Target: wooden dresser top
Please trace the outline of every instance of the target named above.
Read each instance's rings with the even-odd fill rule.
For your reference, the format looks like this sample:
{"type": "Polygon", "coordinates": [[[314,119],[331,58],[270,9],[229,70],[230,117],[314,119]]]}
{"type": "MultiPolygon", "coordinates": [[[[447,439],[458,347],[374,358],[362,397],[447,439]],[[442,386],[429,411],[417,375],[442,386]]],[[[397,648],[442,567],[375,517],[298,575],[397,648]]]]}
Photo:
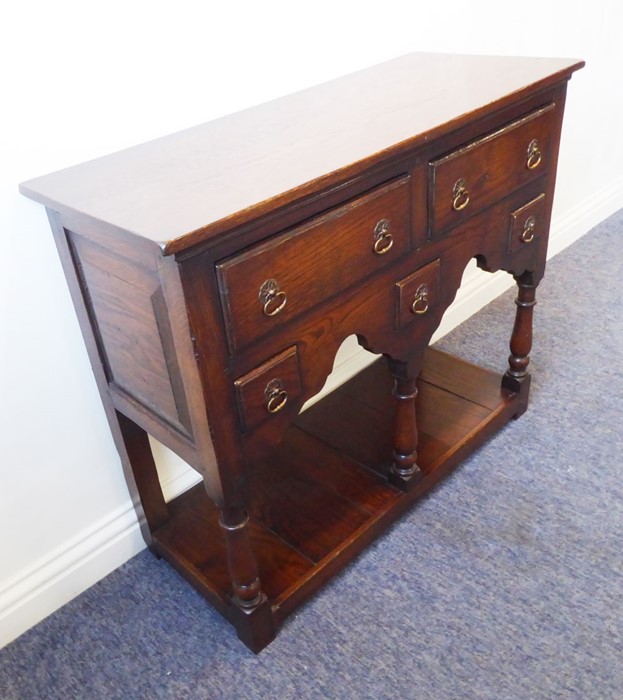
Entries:
{"type": "Polygon", "coordinates": [[[77,215],[157,242],[166,253],[175,253],[283,205],[344,180],[406,148],[412,148],[459,127],[488,108],[500,108],[532,92],[568,78],[585,63],[572,59],[493,57],[414,53],[222,118],[23,183],[19,189],[25,195],[61,213],[77,215]]]}

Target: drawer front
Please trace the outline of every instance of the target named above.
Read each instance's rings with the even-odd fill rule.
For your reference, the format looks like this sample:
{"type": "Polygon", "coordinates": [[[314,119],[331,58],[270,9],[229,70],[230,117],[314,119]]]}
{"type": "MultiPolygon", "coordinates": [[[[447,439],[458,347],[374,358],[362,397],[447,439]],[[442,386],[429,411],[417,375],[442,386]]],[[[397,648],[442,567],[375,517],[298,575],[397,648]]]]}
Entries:
{"type": "Polygon", "coordinates": [[[555,108],[552,104],[508,125],[502,129],[467,145],[429,164],[429,233],[434,236],[454,226],[518,188],[545,173],[551,165],[554,145],[553,141],[555,108]]]}
{"type": "Polygon", "coordinates": [[[510,218],[510,225],[508,249],[509,253],[513,253],[521,249],[528,247],[536,241],[546,230],[547,223],[545,219],[545,194],[541,194],[526,204],[512,212],[510,218]]]}
{"type": "Polygon", "coordinates": [[[254,428],[282,412],[290,402],[299,397],[301,393],[301,386],[296,347],[292,347],[283,352],[235,381],[236,392],[241,421],[244,431],[254,428]]]}
{"type": "Polygon", "coordinates": [[[267,334],[275,331],[304,312],[395,261],[409,249],[409,177],[405,176],[389,183],[233,258],[217,265],[217,272],[230,349],[238,349],[267,334]]]}
{"type": "Polygon", "coordinates": [[[438,305],[440,291],[440,260],[437,259],[419,269],[396,284],[396,328],[400,329],[419,319],[423,318],[438,305]]]}

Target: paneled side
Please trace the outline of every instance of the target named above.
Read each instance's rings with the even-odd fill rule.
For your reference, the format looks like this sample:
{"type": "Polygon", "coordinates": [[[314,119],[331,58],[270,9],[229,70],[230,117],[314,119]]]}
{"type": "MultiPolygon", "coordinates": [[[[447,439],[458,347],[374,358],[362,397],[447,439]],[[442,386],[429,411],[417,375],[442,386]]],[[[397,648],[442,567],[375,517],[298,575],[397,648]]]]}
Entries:
{"type": "Polygon", "coordinates": [[[173,343],[168,313],[157,272],[112,254],[91,241],[73,232],[68,232],[75,261],[80,274],[83,291],[94,329],[109,385],[112,391],[140,404],[154,418],[188,437],[192,434],[185,396],[173,343]]]}

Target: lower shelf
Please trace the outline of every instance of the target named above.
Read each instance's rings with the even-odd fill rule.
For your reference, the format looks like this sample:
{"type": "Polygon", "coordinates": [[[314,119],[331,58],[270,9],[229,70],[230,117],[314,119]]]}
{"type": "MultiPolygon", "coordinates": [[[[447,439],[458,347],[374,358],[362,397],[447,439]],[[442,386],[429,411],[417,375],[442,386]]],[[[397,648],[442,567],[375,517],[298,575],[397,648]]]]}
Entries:
{"type": "MultiPolygon", "coordinates": [[[[375,363],[299,416],[282,443],[267,460],[256,466],[250,476],[250,535],[257,558],[263,590],[269,598],[277,625],[311,594],[348,563],[415,501],[512,417],[517,411],[517,395],[501,388],[501,376],[437,350],[428,349],[418,384],[419,465],[425,476],[412,490],[403,493],[385,480],[390,466],[393,416],[392,380],[382,360],[375,363]]],[[[200,484],[169,503],[170,520],[153,535],[155,550],[175,567],[224,615],[230,619],[230,586],[217,511],[200,484]]]]}

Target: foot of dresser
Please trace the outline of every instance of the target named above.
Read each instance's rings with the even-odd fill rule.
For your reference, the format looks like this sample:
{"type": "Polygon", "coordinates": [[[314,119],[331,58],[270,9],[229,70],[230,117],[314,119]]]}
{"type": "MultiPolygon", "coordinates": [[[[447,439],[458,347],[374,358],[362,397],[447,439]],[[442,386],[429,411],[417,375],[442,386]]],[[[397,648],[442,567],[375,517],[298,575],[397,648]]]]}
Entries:
{"type": "Polygon", "coordinates": [[[395,469],[393,464],[387,478],[389,483],[396,488],[402,491],[407,492],[411,491],[421,480],[423,475],[419,468],[412,474],[408,475],[401,474],[395,469]]]}
{"type": "Polygon", "coordinates": [[[516,405],[517,410],[513,417],[518,418],[526,412],[528,405],[531,379],[531,375],[527,373],[524,377],[518,378],[513,376],[508,372],[502,376],[502,387],[507,390],[517,394],[516,405]]]}
{"type": "Polygon", "coordinates": [[[252,652],[258,653],[274,640],[276,633],[275,620],[270,602],[265,595],[261,593],[261,602],[250,609],[234,603],[232,607],[231,622],[235,626],[238,637],[252,652]]]}

